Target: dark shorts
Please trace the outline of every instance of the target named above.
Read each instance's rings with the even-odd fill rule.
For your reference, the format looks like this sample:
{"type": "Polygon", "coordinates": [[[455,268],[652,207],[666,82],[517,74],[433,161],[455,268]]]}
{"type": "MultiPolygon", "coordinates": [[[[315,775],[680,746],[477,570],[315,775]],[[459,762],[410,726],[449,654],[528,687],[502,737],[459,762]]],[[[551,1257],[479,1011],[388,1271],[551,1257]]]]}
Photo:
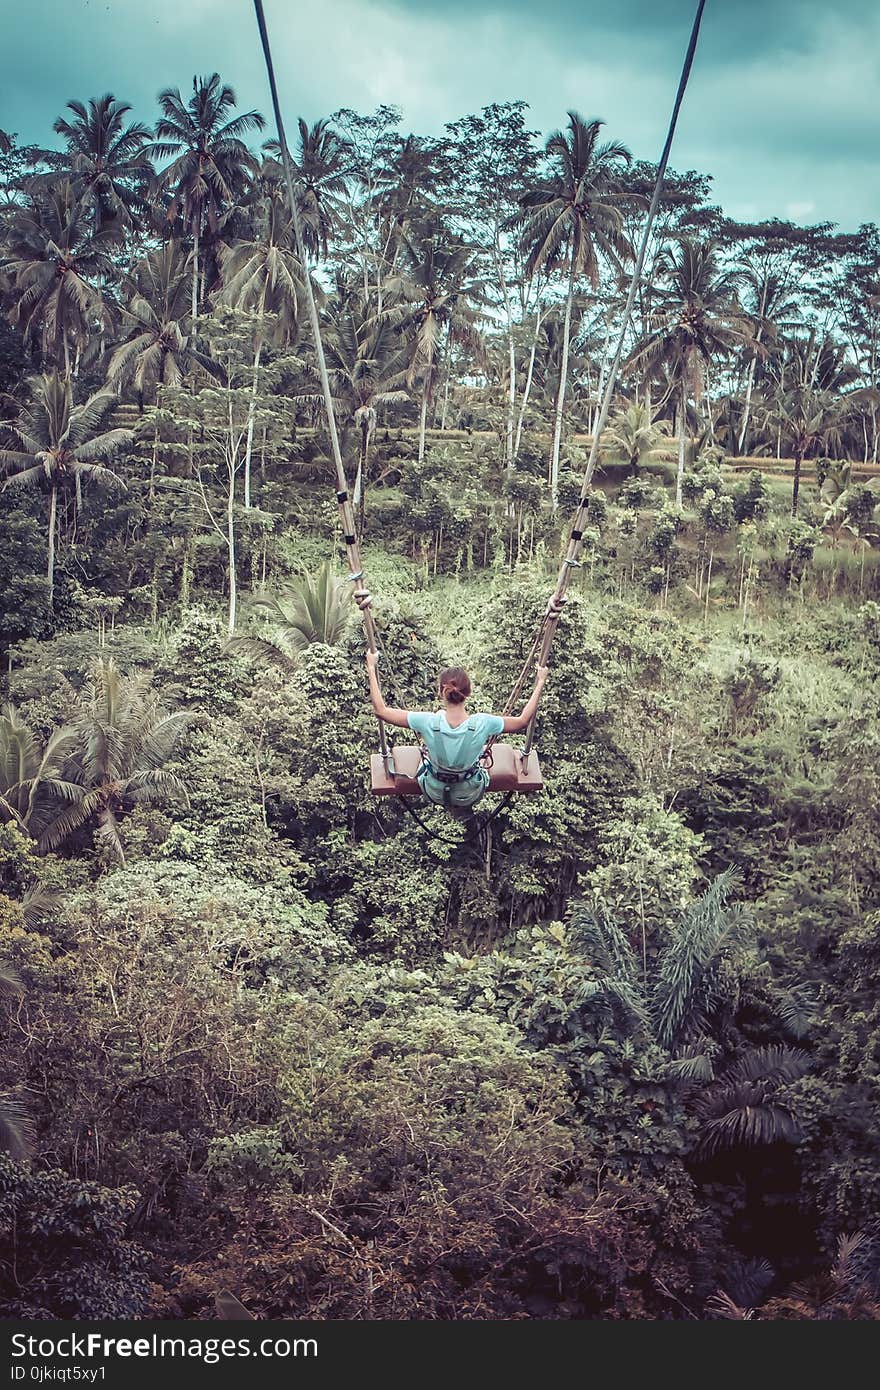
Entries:
{"type": "Polygon", "coordinates": [[[416,775],[425,798],[438,806],[448,805],[465,808],[474,806],[482,799],[489,785],[489,773],[483,768],[479,768],[469,777],[456,783],[443,783],[423,766],[416,775]]]}

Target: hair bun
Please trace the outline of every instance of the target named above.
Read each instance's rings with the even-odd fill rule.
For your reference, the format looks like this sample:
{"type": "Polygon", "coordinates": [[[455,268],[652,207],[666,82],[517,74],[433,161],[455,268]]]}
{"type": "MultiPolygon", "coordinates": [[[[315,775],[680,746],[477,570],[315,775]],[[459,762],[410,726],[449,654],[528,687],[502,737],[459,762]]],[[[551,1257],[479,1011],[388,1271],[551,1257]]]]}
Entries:
{"type": "Polygon", "coordinates": [[[438,686],[441,697],[454,704],[463,703],[471,693],[471,683],[467,672],[461,667],[446,667],[439,674],[438,686]]]}

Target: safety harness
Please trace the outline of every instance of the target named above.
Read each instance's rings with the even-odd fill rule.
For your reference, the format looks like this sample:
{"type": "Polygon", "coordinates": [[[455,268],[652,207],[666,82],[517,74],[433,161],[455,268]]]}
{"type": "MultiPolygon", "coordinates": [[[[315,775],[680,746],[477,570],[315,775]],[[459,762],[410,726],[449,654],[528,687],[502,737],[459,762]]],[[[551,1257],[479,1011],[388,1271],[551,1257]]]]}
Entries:
{"type": "MultiPolygon", "coordinates": [[[[447,768],[433,763],[426,745],[420,744],[421,764],[417,776],[420,782],[423,776],[429,775],[444,786],[443,803],[445,808],[450,802],[450,787],[468,781],[478,774],[483,768],[483,760],[488,756],[491,760],[491,749],[485,749],[478,759],[466,769],[447,768]]],[[[434,713],[430,726],[433,734],[438,735],[442,732],[440,713],[434,713]]],[[[476,732],[478,724],[472,715],[463,726],[470,732],[476,732]]]]}

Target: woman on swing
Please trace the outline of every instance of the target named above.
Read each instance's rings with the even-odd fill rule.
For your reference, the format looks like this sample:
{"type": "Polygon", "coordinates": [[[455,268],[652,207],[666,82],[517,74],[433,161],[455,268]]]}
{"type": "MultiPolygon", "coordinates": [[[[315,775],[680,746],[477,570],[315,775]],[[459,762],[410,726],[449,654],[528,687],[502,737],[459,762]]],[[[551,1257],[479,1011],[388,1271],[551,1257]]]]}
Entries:
{"type": "Polygon", "coordinates": [[[372,706],[376,716],[388,724],[411,729],[421,737],[427,751],[417,776],[423,795],[434,804],[443,806],[455,817],[467,816],[484,795],[489,785],[489,772],[479,761],[489,739],[502,733],[516,733],[526,729],[534,715],[548,674],[548,667],[537,667],[535,688],[519,716],[500,716],[486,713],[468,714],[465,703],[471,692],[471,681],[462,667],[445,668],[440,673],[438,685],[443,708],[437,712],[411,711],[389,707],[383,699],[377,671],[378,652],[366,653],[372,706]]]}

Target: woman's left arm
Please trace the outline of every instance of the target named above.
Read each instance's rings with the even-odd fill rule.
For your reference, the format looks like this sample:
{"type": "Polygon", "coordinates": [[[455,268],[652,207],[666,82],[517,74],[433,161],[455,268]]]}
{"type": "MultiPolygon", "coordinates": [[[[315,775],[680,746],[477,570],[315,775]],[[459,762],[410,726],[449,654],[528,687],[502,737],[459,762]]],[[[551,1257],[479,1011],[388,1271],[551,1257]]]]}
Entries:
{"type": "Polygon", "coordinates": [[[367,650],[366,661],[369,679],[372,707],[377,717],[387,723],[404,728],[409,727],[407,710],[388,706],[383,698],[379,681],[377,669],[378,653],[367,650]]]}

